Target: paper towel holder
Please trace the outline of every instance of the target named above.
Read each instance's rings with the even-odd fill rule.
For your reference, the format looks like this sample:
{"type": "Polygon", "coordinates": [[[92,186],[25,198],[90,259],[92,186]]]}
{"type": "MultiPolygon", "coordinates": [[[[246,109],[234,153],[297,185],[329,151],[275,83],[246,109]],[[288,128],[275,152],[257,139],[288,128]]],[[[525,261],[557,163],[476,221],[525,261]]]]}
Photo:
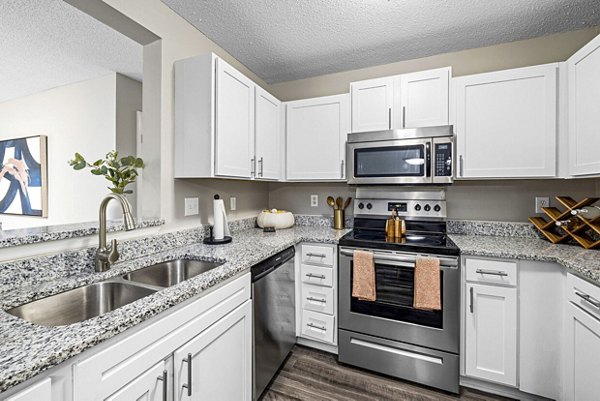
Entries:
{"type": "Polygon", "coordinates": [[[213,226],[209,226],[209,233],[210,233],[209,237],[204,238],[203,243],[207,245],[217,245],[226,244],[232,242],[232,237],[230,236],[224,236],[224,238],[218,240],[214,239],[213,232],[213,226]]]}

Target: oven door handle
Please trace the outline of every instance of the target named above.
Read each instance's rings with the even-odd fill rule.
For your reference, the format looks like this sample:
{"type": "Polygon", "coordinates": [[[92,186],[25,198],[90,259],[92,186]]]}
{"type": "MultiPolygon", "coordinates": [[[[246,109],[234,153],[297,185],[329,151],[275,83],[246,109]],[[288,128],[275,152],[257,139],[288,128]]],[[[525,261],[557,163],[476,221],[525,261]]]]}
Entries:
{"type": "MultiPolygon", "coordinates": [[[[418,256],[400,255],[390,255],[382,254],[374,252],[374,260],[377,261],[377,260],[393,262],[398,262],[411,263],[411,267],[416,261],[418,256]]],[[[438,257],[441,267],[458,267],[458,258],[450,258],[438,257]]],[[[340,255],[346,256],[353,257],[353,251],[342,249],[340,251],[340,255]]]]}

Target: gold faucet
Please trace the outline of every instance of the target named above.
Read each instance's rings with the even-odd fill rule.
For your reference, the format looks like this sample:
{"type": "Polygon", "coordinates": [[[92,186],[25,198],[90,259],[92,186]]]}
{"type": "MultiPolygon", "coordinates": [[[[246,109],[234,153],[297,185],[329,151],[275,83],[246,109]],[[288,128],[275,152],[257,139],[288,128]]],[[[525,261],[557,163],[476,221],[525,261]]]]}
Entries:
{"type": "Polygon", "coordinates": [[[103,272],[108,270],[112,264],[116,262],[120,256],[117,247],[117,239],[112,239],[110,247],[107,247],[107,239],[106,226],[107,222],[106,215],[107,206],[112,199],[119,201],[123,212],[124,226],[125,230],[128,231],[135,229],[135,224],[131,210],[131,206],[128,200],[123,195],[112,193],[104,198],[100,204],[99,217],[99,246],[96,253],[95,262],[95,272],[103,272]]]}

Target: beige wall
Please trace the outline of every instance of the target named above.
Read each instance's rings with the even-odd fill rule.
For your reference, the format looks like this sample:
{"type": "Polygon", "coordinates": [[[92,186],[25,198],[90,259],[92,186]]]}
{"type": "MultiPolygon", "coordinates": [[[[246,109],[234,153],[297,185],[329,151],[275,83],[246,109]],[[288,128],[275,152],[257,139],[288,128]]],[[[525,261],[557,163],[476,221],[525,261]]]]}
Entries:
{"type": "MultiPolygon", "coordinates": [[[[580,180],[522,180],[486,181],[459,181],[448,187],[446,193],[449,218],[454,219],[501,221],[517,221],[525,222],[529,216],[535,216],[535,196],[547,196],[551,198],[551,205],[556,205],[555,196],[567,195],[577,199],[592,196],[600,196],[600,179],[582,179],[580,180]]],[[[350,196],[355,197],[355,189],[342,183],[274,183],[269,185],[269,207],[286,209],[298,214],[325,215],[332,215],[331,209],[325,202],[327,195],[346,197],[350,196]],[[319,194],[319,207],[310,207],[310,194],[319,194]]],[[[351,206],[346,213],[351,213],[351,206]]]]}
{"type": "Polygon", "coordinates": [[[418,59],[371,67],[270,85],[271,92],[276,96],[285,101],[345,93],[349,91],[349,82],[442,67],[452,66],[454,76],[458,76],[547,63],[565,60],[586,43],[600,33],[600,26],[583,30],[557,34],[526,40],[444,54],[418,59]]]}

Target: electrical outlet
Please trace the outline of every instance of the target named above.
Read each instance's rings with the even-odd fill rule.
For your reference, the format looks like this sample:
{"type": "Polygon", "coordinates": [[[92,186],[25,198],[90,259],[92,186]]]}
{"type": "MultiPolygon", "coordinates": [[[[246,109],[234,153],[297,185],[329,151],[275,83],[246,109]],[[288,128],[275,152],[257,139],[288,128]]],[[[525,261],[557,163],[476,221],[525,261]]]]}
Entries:
{"type": "Polygon", "coordinates": [[[199,213],[199,200],[196,196],[196,198],[185,198],[185,206],[184,215],[187,216],[198,215],[199,213]]]}
{"type": "Polygon", "coordinates": [[[236,197],[230,197],[230,209],[231,211],[235,211],[237,207],[236,197]]]}
{"type": "Polygon", "coordinates": [[[549,201],[549,197],[536,197],[535,200],[535,212],[538,213],[544,213],[542,209],[544,207],[548,207],[550,206],[549,201]]]}
{"type": "Polygon", "coordinates": [[[311,194],[310,199],[310,206],[313,207],[318,207],[318,195],[316,194],[311,194]]]}

